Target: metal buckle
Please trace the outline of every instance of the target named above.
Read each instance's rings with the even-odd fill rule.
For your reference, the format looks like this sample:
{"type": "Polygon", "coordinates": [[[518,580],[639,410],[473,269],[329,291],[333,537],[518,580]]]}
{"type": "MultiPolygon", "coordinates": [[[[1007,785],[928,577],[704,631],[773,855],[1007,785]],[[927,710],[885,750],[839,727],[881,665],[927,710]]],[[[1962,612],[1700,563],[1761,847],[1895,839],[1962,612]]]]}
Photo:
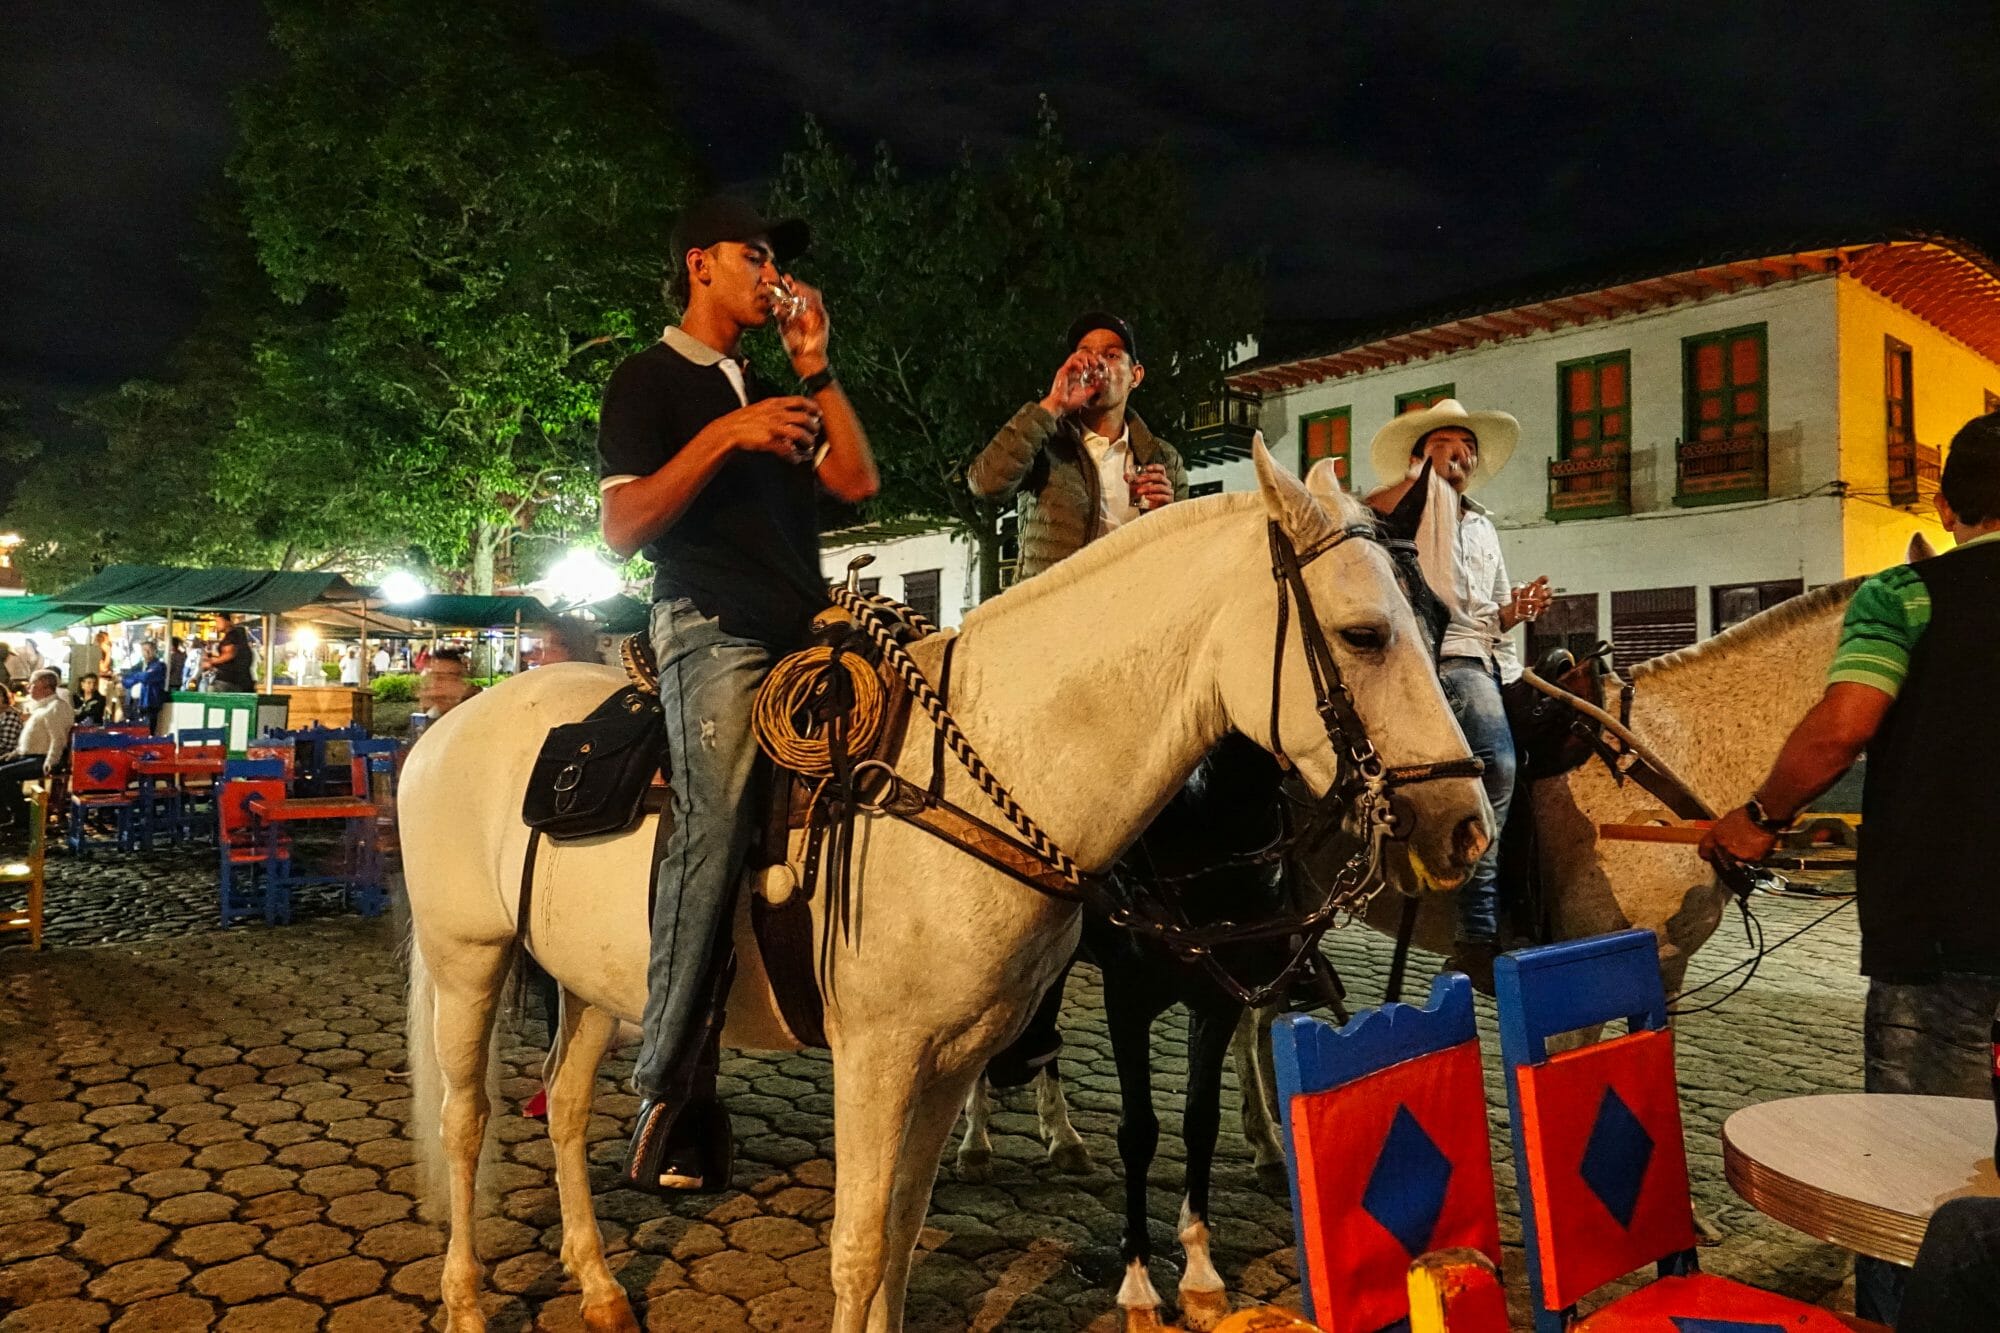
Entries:
{"type": "Polygon", "coordinates": [[[579,785],[583,772],[582,766],[573,763],[566,766],[559,772],[553,785],[553,790],[558,793],[571,791],[579,785]]]}

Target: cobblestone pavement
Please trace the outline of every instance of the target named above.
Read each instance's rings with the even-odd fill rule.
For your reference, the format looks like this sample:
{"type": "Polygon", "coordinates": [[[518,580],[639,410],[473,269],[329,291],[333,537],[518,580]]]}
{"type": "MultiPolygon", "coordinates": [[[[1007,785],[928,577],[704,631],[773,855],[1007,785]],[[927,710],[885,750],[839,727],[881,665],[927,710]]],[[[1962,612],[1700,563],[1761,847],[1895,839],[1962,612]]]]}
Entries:
{"type": "MultiPolygon", "coordinates": [[[[205,861],[168,873],[148,861],[141,884],[120,886],[108,860],[51,896],[55,931],[86,935],[84,911],[118,924],[138,919],[102,904],[151,895],[191,904],[181,923],[162,912],[144,930],[165,938],[45,951],[0,950],[0,1333],[82,1329],[353,1333],[422,1328],[434,1322],[442,1233],[414,1218],[405,1086],[389,1077],[402,1060],[401,980],[390,923],[331,916],[283,928],[211,928],[205,861]]],[[[742,1147],[736,1193],[667,1202],[607,1187],[634,1102],[618,1086],[629,1065],[609,1063],[591,1133],[606,1241],[651,1330],[813,1330],[826,1326],[832,1176],[829,1069],[823,1054],[732,1056],[725,1073],[742,1147]]],[[[1098,1161],[1088,1176],[1057,1176],[1043,1165],[1028,1098],[1013,1093],[996,1119],[994,1183],[967,1185],[944,1168],[912,1282],[913,1330],[1111,1330],[1121,1189],[1112,1139],[1118,1098],[1092,975],[1079,971],[1068,998],[1072,1113],[1098,1161]]],[[[1749,1211],[1723,1184],[1716,1130],[1731,1109],[1772,1097],[1859,1086],[1859,1000],[1851,913],[1841,912],[1768,965],[1744,995],[1681,1026],[1680,1072],[1698,1203],[1727,1238],[1704,1254],[1707,1268],[1816,1300],[1838,1296],[1844,1256],[1749,1211]]],[[[539,1123],[497,1116],[499,1214],[482,1231],[496,1329],[577,1328],[576,1299],[561,1277],[549,1143],[539,1123]]],[[[1289,1207],[1257,1182],[1237,1129],[1231,1076],[1214,1196],[1218,1264],[1240,1299],[1297,1300],[1289,1207]]],[[[1177,1103],[1162,1092],[1165,1132],[1153,1184],[1155,1246],[1168,1256],[1182,1163],[1177,1103]]],[[[1380,994],[1388,942],[1351,933],[1330,944],[1358,999],[1380,994]]],[[[543,1029],[524,1021],[505,1044],[507,1108],[534,1092],[543,1029]]],[[[1490,1089],[1507,1236],[1519,1234],[1497,1080],[1490,1089]]],[[[1773,940],[1825,910],[1816,904],[1772,903],[1760,907],[1773,940]]],[[[1156,1063],[1163,1089],[1185,1068],[1184,1027],[1160,1031],[1156,1063]]],[[[1698,978],[1743,955],[1742,941],[1724,934],[1695,968],[1698,978]]],[[[1498,1054],[1488,1009],[1481,1009],[1490,1066],[1498,1054]]],[[[1173,1289],[1164,1261],[1155,1282],[1173,1289]]]]}

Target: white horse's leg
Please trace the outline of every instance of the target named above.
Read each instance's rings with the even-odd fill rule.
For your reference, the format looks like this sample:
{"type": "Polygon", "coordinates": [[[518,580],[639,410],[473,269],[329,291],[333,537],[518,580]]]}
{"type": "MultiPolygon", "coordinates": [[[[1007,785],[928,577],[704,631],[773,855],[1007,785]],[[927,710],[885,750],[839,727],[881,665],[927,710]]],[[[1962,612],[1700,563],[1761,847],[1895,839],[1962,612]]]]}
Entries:
{"type": "Polygon", "coordinates": [[[968,1124],[957,1155],[957,1173],[962,1180],[974,1183],[985,1183],[991,1179],[992,1148],[989,1129],[992,1110],[992,1094],[989,1082],[983,1072],[974,1079],[963,1108],[968,1124]]]}
{"type": "Polygon", "coordinates": [[[482,1271],[476,1250],[476,1181],[490,1107],[486,1083],[494,1018],[514,946],[510,940],[496,946],[456,940],[448,951],[439,946],[423,947],[435,993],[434,1052],[443,1091],[440,1119],[441,1139],[448,1165],[449,1237],[441,1279],[441,1293],[451,1333],[483,1333],[487,1325],[480,1304],[482,1271]]]}
{"type": "Polygon", "coordinates": [[[1183,1322],[1189,1330],[1212,1330],[1230,1311],[1225,1282],[1213,1263],[1208,1225],[1194,1215],[1188,1203],[1184,1200],[1179,1218],[1177,1235],[1184,1249],[1185,1262],[1179,1288],[1179,1297],[1183,1322]]]}
{"type": "MultiPolygon", "coordinates": [[[[929,1207],[942,1152],[962,1100],[959,1080],[946,1080],[924,1091],[911,1120],[897,1168],[886,1242],[887,1258],[882,1284],[869,1325],[870,1333],[900,1333],[914,1249],[929,1207]]],[[[984,1084],[983,1073],[974,1082],[984,1084]]]]}
{"type": "Polygon", "coordinates": [[[1092,1159],[1080,1135],[1071,1124],[1063,1088],[1056,1071],[1057,1065],[1053,1061],[1041,1069],[1035,1079],[1038,1118],[1042,1136],[1048,1145],[1048,1161],[1058,1170],[1068,1174],[1088,1174],[1093,1168],[1092,1159]]]}
{"type": "Polygon", "coordinates": [[[1275,1115],[1275,1081],[1270,1055],[1271,1025],[1282,1010],[1277,1006],[1244,1010],[1232,1038],[1232,1054],[1241,1093],[1242,1128],[1245,1140],[1253,1150],[1253,1166],[1268,1185],[1274,1176],[1282,1177],[1286,1161],[1275,1115]]]}
{"type": "MultiPolygon", "coordinates": [[[[920,1092],[918,1084],[930,1066],[928,1054],[904,1044],[867,1044],[858,1039],[842,1043],[835,1051],[835,1129],[836,1157],[835,1210],[831,1246],[831,1281],[835,1298],[831,1333],[865,1333],[889,1266],[888,1233],[897,1170],[920,1092]]],[[[932,1151],[941,1152],[941,1138],[932,1151]]]]}
{"type": "Polygon", "coordinates": [[[627,1295],[605,1262],[601,1233],[594,1211],[587,1155],[587,1131],[598,1069],[618,1026],[616,1018],[606,1011],[586,1004],[565,990],[562,995],[560,1034],[551,1055],[547,1082],[550,1131],[555,1151],[555,1170],[563,1227],[561,1256],[565,1269],[582,1287],[581,1315],[588,1333],[639,1333],[640,1327],[627,1295]]]}

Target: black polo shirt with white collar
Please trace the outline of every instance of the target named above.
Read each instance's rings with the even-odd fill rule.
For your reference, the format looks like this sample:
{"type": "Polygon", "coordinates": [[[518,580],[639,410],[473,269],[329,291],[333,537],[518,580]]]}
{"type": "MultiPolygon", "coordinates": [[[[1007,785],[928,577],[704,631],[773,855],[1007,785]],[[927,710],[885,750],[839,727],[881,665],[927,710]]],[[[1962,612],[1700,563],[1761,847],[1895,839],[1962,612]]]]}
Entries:
{"type": "MultiPolygon", "coordinates": [[[[733,452],[676,522],[643,550],[655,567],[654,599],[685,598],[704,614],[716,618],[725,633],[761,642],[783,652],[803,642],[812,615],[828,603],[819,565],[814,469],[766,452],[733,452]]],[[[710,423],[744,405],[776,395],[746,366],[725,368],[726,357],[675,327],[661,341],[623,361],[607,384],[600,417],[598,447],[601,492],[654,473],[710,423]]]]}

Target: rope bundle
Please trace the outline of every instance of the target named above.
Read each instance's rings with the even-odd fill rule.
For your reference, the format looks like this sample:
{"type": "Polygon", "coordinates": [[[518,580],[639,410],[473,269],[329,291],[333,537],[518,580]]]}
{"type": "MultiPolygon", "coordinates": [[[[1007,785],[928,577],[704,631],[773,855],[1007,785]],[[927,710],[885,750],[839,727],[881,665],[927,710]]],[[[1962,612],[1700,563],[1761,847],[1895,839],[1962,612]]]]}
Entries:
{"type": "MultiPolygon", "coordinates": [[[[832,775],[828,717],[834,680],[831,675],[833,652],[828,646],[814,646],[783,658],[764,681],[754,701],[754,730],[760,747],[780,766],[815,779],[832,775]]],[[[848,733],[844,747],[850,755],[863,756],[872,750],[884,724],[884,694],[881,680],[870,663],[855,653],[844,653],[841,659],[854,705],[847,711],[848,733]]]]}

